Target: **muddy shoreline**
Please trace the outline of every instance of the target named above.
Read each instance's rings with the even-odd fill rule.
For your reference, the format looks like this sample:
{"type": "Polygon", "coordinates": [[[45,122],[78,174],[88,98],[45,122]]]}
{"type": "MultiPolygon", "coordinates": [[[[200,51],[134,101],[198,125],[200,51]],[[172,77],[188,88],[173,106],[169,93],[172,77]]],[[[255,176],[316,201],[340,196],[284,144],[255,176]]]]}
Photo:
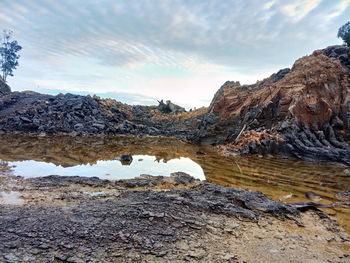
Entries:
{"type": "Polygon", "coordinates": [[[350,241],[349,237],[336,222],[320,211],[303,213],[294,208],[270,200],[260,192],[248,191],[215,185],[197,180],[183,173],[178,173],[168,177],[142,176],[134,179],[111,181],[94,178],[54,176],[28,179],[12,176],[1,176],[2,192],[16,191],[21,202],[11,204],[1,203],[0,224],[0,261],[8,263],[13,262],[185,262],[257,262],[265,261],[274,262],[348,262],[350,241]]]}

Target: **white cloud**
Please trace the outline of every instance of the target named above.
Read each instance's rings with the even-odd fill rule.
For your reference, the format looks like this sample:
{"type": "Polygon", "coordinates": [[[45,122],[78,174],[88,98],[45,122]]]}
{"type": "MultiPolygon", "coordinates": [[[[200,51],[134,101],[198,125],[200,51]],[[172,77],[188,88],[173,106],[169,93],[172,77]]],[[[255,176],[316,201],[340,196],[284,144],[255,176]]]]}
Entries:
{"type": "Polygon", "coordinates": [[[318,7],[318,5],[323,1],[321,0],[296,0],[291,3],[285,5],[281,7],[282,11],[287,15],[292,18],[293,18],[294,22],[297,22],[304,18],[307,14],[313,10],[318,7]]]}
{"type": "Polygon", "coordinates": [[[269,9],[278,1],[276,0],[271,0],[273,1],[269,1],[263,5],[264,10],[265,9],[269,9]]]}
{"type": "Polygon", "coordinates": [[[332,12],[326,16],[326,20],[327,19],[329,20],[339,16],[350,6],[350,0],[342,0],[337,4],[336,4],[332,10],[332,12]]]}
{"type": "Polygon", "coordinates": [[[178,89],[189,94],[188,99],[200,101],[210,100],[213,92],[228,79],[249,83],[268,75],[282,67],[291,66],[295,59],[314,50],[337,42],[334,30],[349,8],[350,0],[220,0],[189,1],[185,0],[132,0],[124,1],[102,0],[15,0],[0,0],[0,21],[1,27],[13,29],[16,37],[23,47],[19,70],[15,72],[16,77],[13,85],[22,85],[21,80],[27,85],[32,79],[33,86],[37,83],[54,89],[55,85],[64,86],[72,90],[82,90],[93,91],[98,86],[101,91],[109,92],[125,90],[147,94],[143,88],[155,94],[163,93],[170,99],[181,94],[178,89]],[[193,92],[183,90],[182,86],[200,92],[198,100],[193,92]],[[90,75],[96,70],[100,78],[88,81],[90,75]]]}
{"type": "Polygon", "coordinates": [[[0,12],[0,22],[2,19],[3,22],[11,24],[13,21],[13,19],[9,17],[4,14],[1,14],[0,12]]]}

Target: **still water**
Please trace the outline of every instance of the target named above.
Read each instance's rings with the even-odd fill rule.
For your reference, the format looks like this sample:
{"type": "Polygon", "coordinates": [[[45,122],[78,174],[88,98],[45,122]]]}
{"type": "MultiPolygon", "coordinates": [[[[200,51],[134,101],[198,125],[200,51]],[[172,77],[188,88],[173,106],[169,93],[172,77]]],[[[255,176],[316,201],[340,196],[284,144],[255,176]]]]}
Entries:
{"type": "MultiPolygon", "coordinates": [[[[202,180],[206,179],[221,185],[261,191],[272,199],[284,202],[293,202],[310,201],[305,197],[305,193],[312,191],[321,197],[320,203],[329,204],[340,201],[335,198],[336,193],[346,190],[350,190],[350,170],[345,167],[327,164],[322,164],[276,158],[261,158],[257,157],[241,158],[228,158],[218,155],[213,149],[203,146],[193,145],[166,138],[93,137],[76,137],[58,136],[41,138],[17,136],[2,136],[0,138],[0,171],[28,177],[37,177],[56,174],[70,176],[78,175],[83,176],[97,176],[101,178],[114,180],[137,177],[141,174],[162,175],[166,176],[173,172],[182,171],[202,180]],[[124,165],[116,158],[123,154],[130,154],[134,157],[130,165],[124,165]],[[204,151],[205,155],[197,154],[198,151],[204,151]]],[[[336,207],[325,211],[335,216],[342,225],[350,232],[350,208],[336,207]]]]}
{"type": "Polygon", "coordinates": [[[173,172],[181,171],[190,174],[196,178],[201,180],[205,180],[204,172],[200,166],[189,158],[182,157],[164,162],[164,160],[157,160],[155,156],[145,155],[134,155],[131,163],[127,165],[122,163],[118,160],[113,160],[107,161],[101,160],[97,161],[93,164],[85,164],[68,167],[65,167],[51,163],[30,160],[24,161],[9,162],[8,164],[11,169],[13,174],[25,177],[40,177],[50,175],[77,176],[98,177],[102,179],[108,179],[113,180],[134,178],[137,175],[145,174],[154,175],[168,175],[173,172]]]}

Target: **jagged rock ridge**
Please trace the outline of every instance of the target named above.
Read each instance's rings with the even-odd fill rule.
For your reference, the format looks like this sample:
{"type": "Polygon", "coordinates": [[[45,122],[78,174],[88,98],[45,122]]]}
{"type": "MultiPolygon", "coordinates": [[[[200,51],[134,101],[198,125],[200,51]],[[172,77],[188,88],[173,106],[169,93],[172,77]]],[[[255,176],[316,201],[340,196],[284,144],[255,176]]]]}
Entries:
{"type": "Polygon", "coordinates": [[[313,159],[328,160],[350,164],[350,87],[349,60],[350,48],[342,46],[334,46],[321,50],[317,50],[311,55],[298,59],[294,64],[291,70],[285,69],[253,85],[240,85],[236,82],[226,82],[215,96],[209,108],[208,114],[204,118],[197,135],[200,140],[215,143],[230,142],[228,149],[242,153],[281,153],[305,159],[313,159]],[[253,140],[248,140],[250,135],[253,140]]]}

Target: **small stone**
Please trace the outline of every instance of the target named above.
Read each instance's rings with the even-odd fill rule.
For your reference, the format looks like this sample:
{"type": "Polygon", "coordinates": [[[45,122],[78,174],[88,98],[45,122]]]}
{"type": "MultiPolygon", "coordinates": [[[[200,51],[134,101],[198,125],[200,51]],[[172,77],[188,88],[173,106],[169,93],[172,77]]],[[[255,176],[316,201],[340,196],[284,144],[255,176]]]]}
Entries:
{"type": "Polygon", "coordinates": [[[65,261],[72,263],[86,263],[86,260],[81,258],[77,256],[73,256],[69,258],[65,261]]]}
{"type": "Polygon", "coordinates": [[[80,130],[84,128],[84,125],[80,123],[76,124],[74,126],[75,131],[76,130],[80,130]]]}
{"type": "Polygon", "coordinates": [[[274,254],[279,253],[281,252],[277,249],[273,248],[272,248],[267,251],[274,254]]]}
{"type": "Polygon", "coordinates": [[[29,119],[29,118],[21,116],[20,118],[23,122],[30,123],[33,121],[29,119]]]}
{"type": "Polygon", "coordinates": [[[92,127],[94,127],[98,129],[103,130],[105,128],[105,124],[98,123],[94,123],[93,122],[92,127]]]}
{"type": "Polygon", "coordinates": [[[224,260],[230,261],[231,260],[237,259],[237,255],[229,253],[227,254],[226,254],[221,258],[224,260]]]}
{"type": "Polygon", "coordinates": [[[193,258],[200,259],[201,259],[207,256],[207,253],[205,251],[201,250],[196,250],[192,251],[187,255],[193,258]]]}
{"type": "Polygon", "coordinates": [[[169,252],[165,251],[158,251],[160,252],[156,252],[156,256],[159,257],[163,257],[164,256],[169,252]]]}
{"type": "Polygon", "coordinates": [[[305,195],[307,198],[313,201],[316,201],[317,202],[321,200],[321,197],[314,192],[310,191],[308,192],[306,192],[305,195]]]}

